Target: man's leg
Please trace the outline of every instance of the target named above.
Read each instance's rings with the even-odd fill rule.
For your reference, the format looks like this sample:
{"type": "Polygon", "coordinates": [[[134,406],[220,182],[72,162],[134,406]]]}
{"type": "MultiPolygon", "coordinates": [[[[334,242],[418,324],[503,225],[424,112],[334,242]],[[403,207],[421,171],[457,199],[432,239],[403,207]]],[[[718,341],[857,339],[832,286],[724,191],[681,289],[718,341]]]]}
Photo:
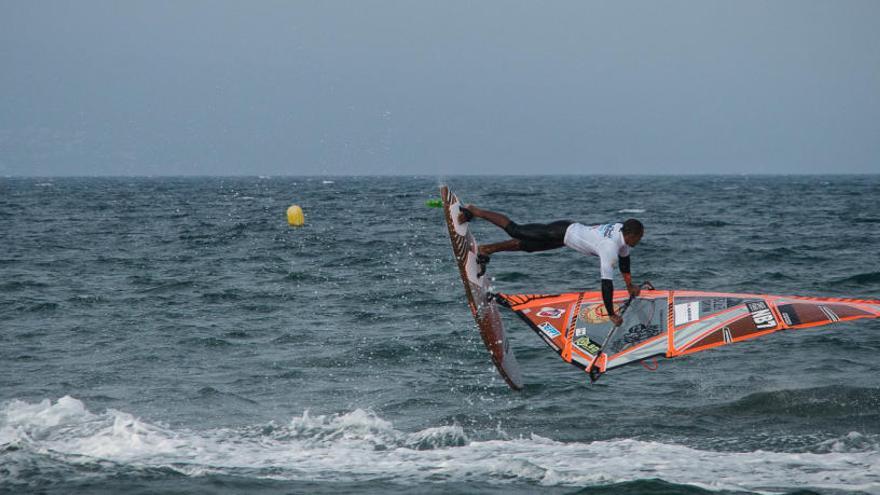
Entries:
{"type": "Polygon", "coordinates": [[[490,260],[490,256],[495,253],[501,251],[518,251],[522,250],[521,245],[521,241],[517,239],[509,239],[509,240],[486,245],[479,246],[478,250],[477,263],[479,267],[478,277],[482,276],[485,273],[486,267],[490,260]]]}
{"type": "Polygon", "coordinates": [[[564,245],[564,238],[566,230],[572,222],[564,220],[545,224],[530,224],[520,225],[513,222],[506,216],[500,213],[482,209],[471,204],[461,208],[462,212],[459,216],[459,222],[467,222],[473,217],[485,219],[503,230],[513,238],[506,241],[480,246],[477,261],[480,266],[479,277],[483,274],[492,254],[501,251],[521,251],[532,252],[556,249],[564,245]]]}
{"type": "Polygon", "coordinates": [[[472,217],[477,217],[485,219],[504,230],[512,239],[479,247],[477,263],[480,267],[478,277],[484,274],[491,255],[500,251],[521,251],[532,252],[556,249],[563,246],[565,233],[568,227],[572,222],[565,220],[553,222],[549,224],[530,224],[520,225],[513,222],[507,217],[502,214],[481,209],[468,205],[467,209],[472,217]]]}
{"type": "Polygon", "coordinates": [[[501,251],[521,251],[521,242],[517,239],[509,239],[509,240],[486,245],[479,246],[479,254],[483,256],[490,256],[495,253],[501,251]]]}
{"type": "MultiPolygon", "coordinates": [[[[521,240],[514,238],[505,241],[484,245],[480,245],[478,255],[477,262],[480,267],[478,277],[483,275],[490,260],[490,256],[495,253],[501,251],[522,251],[521,240]]],[[[484,219],[506,231],[506,228],[513,223],[508,217],[500,213],[482,209],[471,204],[462,208],[468,213],[461,213],[458,220],[463,223],[468,221],[474,217],[484,219]]]]}
{"type": "Polygon", "coordinates": [[[563,246],[566,231],[572,222],[567,220],[556,221],[548,224],[517,224],[504,214],[483,209],[471,204],[461,208],[462,212],[459,217],[460,222],[467,222],[474,217],[484,219],[504,230],[513,239],[480,247],[480,254],[486,257],[498,251],[519,251],[534,252],[555,249],[563,246]]]}
{"type": "MultiPolygon", "coordinates": [[[[467,205],[464,209],[468,210],[473,217],[481,218],[486,220],[504,230],[512,221],[506,216],[500,213],[482,209],[473,205],[467,205]]],[[[463,213],[459,217],[459,222],[464,222],[468,221],[467,215],[463,213]]]]}

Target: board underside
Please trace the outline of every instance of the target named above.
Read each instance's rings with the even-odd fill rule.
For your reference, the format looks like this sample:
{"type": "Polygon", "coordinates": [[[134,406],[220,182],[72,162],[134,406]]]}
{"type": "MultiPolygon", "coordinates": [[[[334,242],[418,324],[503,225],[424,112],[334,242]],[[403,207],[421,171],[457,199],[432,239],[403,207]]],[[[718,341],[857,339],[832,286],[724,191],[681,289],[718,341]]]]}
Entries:
{"type": "Polygon", "coordinates": [[[446,186],[442,186],[440,191],[449,234],[454,255],[464,287],[469,307],[480,332],[483,342],[490,354],[493,363],[508,385],[516,391],[524,388],[519,367],[502,323],[498,306],[492,297],[489,289],[490,281],[488,274],[484,273],[482,277],[478,277],[479,267],[477,263],[478,245],[470,230],[468,223],[460,223],[458,219],[460,211],[460,200],[446,186]]]}

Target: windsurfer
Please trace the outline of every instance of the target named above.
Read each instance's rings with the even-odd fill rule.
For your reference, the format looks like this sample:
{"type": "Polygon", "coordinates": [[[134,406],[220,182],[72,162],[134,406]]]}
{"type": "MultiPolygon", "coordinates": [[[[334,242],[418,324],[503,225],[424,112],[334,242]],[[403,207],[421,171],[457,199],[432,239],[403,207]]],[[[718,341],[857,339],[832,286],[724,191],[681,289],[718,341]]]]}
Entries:
{"type": "Polygon", "coordinates": [[[622,223],[616,223],[590,226],[567,220],[562,220],[544,224],[536,223],[519,225],[501,213],[485,210],[471,204],[460,208],[459,222],[466,222],[476,217],[486,220],[504,230],[512,238],[501,242],[480,246],[477,260],[480,265],[480,277],[484,272],[492,254],[501,251],[518,251],[533,252],[549,250],[567,246],[584,254],[599,257],[603,301],[609,317],[615,325],[622,325],[622,317],[615,313],[613,303],[613,267],[618,266],[630,295],[637,296],[640,291],[639,287],[632,283],[630,268],[630,249],[638,244],[644,234],[644,227],[639,220],[629,219],[622,223]]]}

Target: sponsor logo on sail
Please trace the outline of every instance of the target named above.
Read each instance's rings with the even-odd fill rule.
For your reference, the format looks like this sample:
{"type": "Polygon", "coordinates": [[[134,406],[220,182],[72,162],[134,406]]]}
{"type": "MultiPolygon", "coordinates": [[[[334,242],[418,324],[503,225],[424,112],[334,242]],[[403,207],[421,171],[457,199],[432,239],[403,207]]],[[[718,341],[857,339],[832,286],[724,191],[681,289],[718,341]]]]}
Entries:
{"type": "Polygon", "coordinates": [[[561,317],[566,312],[562,309],[550,307],[543,307],[536,315],[539,317],[549,318],[553,319],[557,319],[561,317]]]}
{"type": "Polygon", "coordinates": [[[598,344],[590,340],[588,337],[584,336],[579,338],[574,341],[574,344],[579,348],[583,350],[590,355],[595,355],[599,353],[600,347],[598,344]]]}
{"type": "Polygon", "coordinates": [[[539,323],[538,327],[543,333],[552,339],[552,338],[559,337],[560,333],[553,325],[548,322],[544,322],[540,324],[539,323]]]}
{"type": "MultiPolygon", "coordinates": [[[[600,324],[610,321],[604,303],[597,304],[581,305],[580,318],[589,324],[600,324]]],[[[619,312],[620,308],[620,304],[615,303],[614,305],[615,312],[619,312]]]]}
{"type": "Polygon", "coordinates": [[[777,322],[772,312],[765,301],[746,302],[747,307],[751,314],[753,320],[757,329],[769,329],[777,326],[777,322]]]}

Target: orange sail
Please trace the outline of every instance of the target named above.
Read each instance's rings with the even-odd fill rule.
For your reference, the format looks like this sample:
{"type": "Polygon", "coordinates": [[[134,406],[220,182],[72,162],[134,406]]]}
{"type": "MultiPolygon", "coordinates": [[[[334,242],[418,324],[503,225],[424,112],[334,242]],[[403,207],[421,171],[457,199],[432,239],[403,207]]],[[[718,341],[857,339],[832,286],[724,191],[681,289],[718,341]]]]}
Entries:
{"type": "Polygon", "coordinates": [[[594,380],[607,370],[657,357],[672,358],[758,337],[782,330],[798,329],[866,318],[880,318],[880,300],[871,300],[689,291],[643,290],[639,297],[630,299],[626,291],[615,291],[614,302],[623,316],[624,322],[618,329],[610,322],[599,292],[577,292],[552,295],[496,294],[496,300],[519,315],[564,360],[587,371],[594,380]]]}

